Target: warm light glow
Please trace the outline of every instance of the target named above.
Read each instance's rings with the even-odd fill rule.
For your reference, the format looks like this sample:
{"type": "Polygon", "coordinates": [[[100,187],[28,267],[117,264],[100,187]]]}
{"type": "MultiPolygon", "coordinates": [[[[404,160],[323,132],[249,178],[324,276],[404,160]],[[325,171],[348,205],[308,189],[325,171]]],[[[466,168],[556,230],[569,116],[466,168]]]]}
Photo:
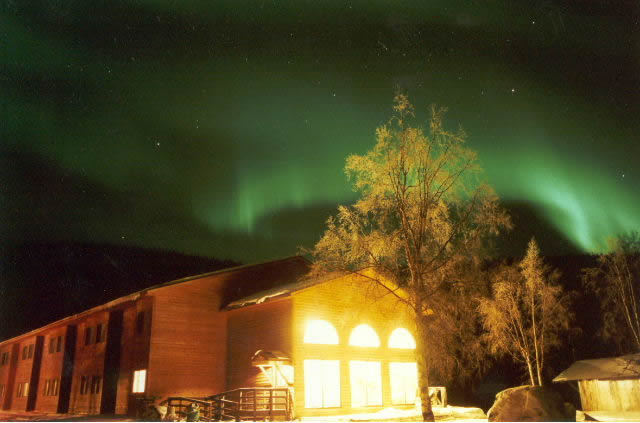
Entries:
{"type": "Polygon", "coordinates": [[[146,373],[147,373],[146,369],[142,369],[144,370],[140,370],[134,371],[133,378],[133,387],[132,392],[135,393],[144,393],[145,391],[146,377],[146,373]]]}
{"type": "Polygon", "coordinates": [[[416,398],[417,384],[417,367],[415,362],[393,362],[389,364],[390,368],[392,405],[414,404],[416,398]]]}
{"type": "Polygon", "coordinates": [[[339,340],[337,332],[332,324],[324,320],[311,320],[307,323],[304,338],[304,343],[321,344],[338,344],[339,340]]]}
{"type": "Polygon", "coordinates": [[[350,374],[352,401],[352,407],[357,407],[383,405],[382,404],[381,362],[363,361],[350,361],[350,374]]]}
{"type": "Polygon", "coordinates": [[[287,387],[293,384],[293,366],[289,365],[284,365],[275,363],[268,365],[260,365],[258,366],[268,379],[272,387],[276,388],[279,387],[287,387]]]}
{"type": "Polygon", "coordinates": [[[340,362],[337,360],[304,360],[305,405],[306,408],[317,408],[340,407],[340,362]]]}
{"type": "Polygon", "coordinates": [[[389,348],[410,349],[415,349],[416,347],[415,341],[413,337],[409,331],[403,328],[396,328],[392,333],[389,340],[389,348]]]}
{"type": "Polygon", "coordinates": [[[349,345],[355,346],[366,347],[380,347],[380,342],[379,338],[374,329],[369,326],[370,325],[362,324],[353,329],[351,333],[349,341],[349,345]]]}

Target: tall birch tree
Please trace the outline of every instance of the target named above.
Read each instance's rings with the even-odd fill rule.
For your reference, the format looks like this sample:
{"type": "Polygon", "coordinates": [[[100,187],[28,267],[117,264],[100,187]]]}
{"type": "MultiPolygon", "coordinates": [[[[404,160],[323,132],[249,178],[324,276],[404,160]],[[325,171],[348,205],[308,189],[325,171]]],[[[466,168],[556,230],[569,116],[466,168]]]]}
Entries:
{"type": "Polygon", "coordinates": [[[508,354],[516,361],[522,363],[527,372],[532,386],[542,385],[544,381],[543,372],[546,356],[549,350],[560,345],[562,332],[568,330],[571,314],[567,303],[568,298],[558,284],[559,273],[544,263],[537,244],[533,238],[529,243],[525,257],[519,264],[510,266],[504,265],[497,270],[493,278],[492,285],[493,297],[480,299],[479,310],[483,319],[483,325],[486,331],[486,339],[492,352],[498,355],[508,354]]]}
{"type": "Polygon", "coordinates": [[[602,332],[605,338],[615,342],[620,352],[640,352],[640,235],[636,233],[631,233],[615,238],[609,242],[609,253],[603,254],[598,257],[598,267],[583,269],[583,279],[587,287],[597,294],[603,314],[603,325],[602,332]]]}
{"type": "Polygon", "coordinates": [[[457,299],[468,292],[473,272],[489,251],[490,238],[510,226],[509,217],[499,205],[497,196],[484,180],[474,152],[465,145],[466,135],[462,130],[450,131],[444,125],[445,109],[431,106],[427,129],[416,123],[414,109],[406,95],[399,94],[394,97],[393,115],[387,123],[377,128],[375,147],[363,155],[352,155],[347,158],[345,170],[360,198],[352,206],[339,206],[337,215],[327,220],[327,229],[312,251],[315,272],[344,271],[360,274],[372,283],[380,284],[411,310],[415,321],[418,381],[424,421],[434,421],[429,395],[429,358],[427,354],[431,330],[440,320],[455,315],[457,299]],[[363,269],[373,269],[376,276],[364,275],[363,269]],[[400,295],[396,287],[402,288],[406,295],[400,295]]]}

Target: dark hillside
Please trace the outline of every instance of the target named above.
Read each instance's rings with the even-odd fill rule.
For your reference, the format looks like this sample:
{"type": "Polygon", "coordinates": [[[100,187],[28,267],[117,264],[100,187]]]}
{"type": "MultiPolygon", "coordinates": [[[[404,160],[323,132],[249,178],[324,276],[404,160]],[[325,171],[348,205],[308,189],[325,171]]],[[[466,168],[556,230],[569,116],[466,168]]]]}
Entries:
{"type": "Polygon", "coordinates": [[[53,243],[29,243],[3,249],[0,273],[0,340],[13,336],[150,286],[187,276],[199,274],[233,266],[239,264],[231,261],[185,255],[172,252],[131,247],[57,242],[53,243]]]}

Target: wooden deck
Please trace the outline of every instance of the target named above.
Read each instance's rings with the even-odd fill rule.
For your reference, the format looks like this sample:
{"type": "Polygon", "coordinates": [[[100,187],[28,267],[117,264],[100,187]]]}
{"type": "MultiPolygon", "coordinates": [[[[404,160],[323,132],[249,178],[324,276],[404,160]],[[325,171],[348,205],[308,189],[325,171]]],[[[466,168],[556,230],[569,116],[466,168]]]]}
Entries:
{"type": "Polygon", "coordinates": [[[291,391],[287,388],[240,388],[203,398],[171,397],[167,399],[167,406],[173,407],[175,414],[181,417],[185,417],[191,404],[197,404],[200,408],[200,421],[287,421],[292,419],[293,405],[291,391]]]}

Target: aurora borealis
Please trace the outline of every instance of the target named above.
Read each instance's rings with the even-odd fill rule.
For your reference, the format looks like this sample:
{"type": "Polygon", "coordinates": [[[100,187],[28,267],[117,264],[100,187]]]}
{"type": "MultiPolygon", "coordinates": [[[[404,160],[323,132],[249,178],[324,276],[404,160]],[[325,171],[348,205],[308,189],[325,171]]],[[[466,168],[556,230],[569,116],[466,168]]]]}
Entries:
{"type": "MultiPolygon", "coordinates": [[[[89,1],[4,1],[0,17],[1,103],[0,148],[0,211],[3,223],[0,236],[8,242],[31,240],[68,240],[131,245],[248,261],[264,260],[295,253],[297,246],[311,246],[320,236],[325,220],[337,205],[355,198],[342,171],[347,154],[362,153],[373,145],[375,128],[388,119],[395,88],[405,89],[420,112],[431,102],[449,107],[448,123],[464,126],[492,184],[506,204],[524,205],[556,232],[540,242],[543,251],[554,252],[554,236],[562,235],[580,252],[600,251],[607,236],[640,228],[640,174],[637,165],[640,154],[640,7],[633,1],[538,2],[477,2],[444,0],[424,2],[353,1],[337,2],[287,1],[182,1],[154,0],[94,2],[89,1]]],[[[536,231],[534,221],[514,228],[527,238],[536,231]]]]}

